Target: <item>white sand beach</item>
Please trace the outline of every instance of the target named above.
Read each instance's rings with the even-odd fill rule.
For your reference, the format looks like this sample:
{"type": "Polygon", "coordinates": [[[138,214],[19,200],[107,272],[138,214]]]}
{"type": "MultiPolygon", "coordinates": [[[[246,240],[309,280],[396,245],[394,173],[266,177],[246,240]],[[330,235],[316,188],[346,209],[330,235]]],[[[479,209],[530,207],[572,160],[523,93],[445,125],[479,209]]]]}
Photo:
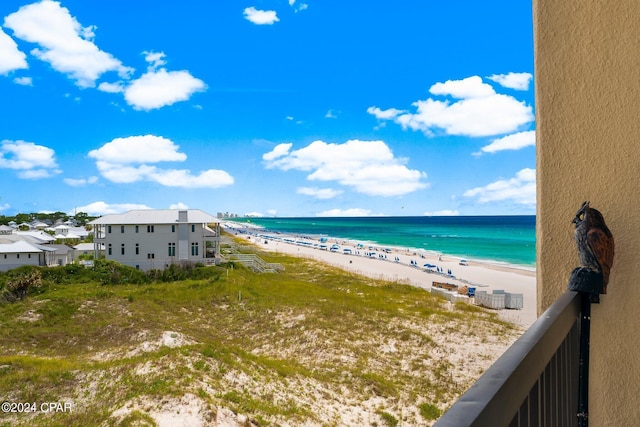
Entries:
{"type": "Polygon", "coordinates": [[[496,290],[523,295],[523,309],[502,309],[496,311],[500,318],[527,328],[536,320],[536,275],[534,269],[520,268],[516,266],[500,265],[469,260],[462,266],[460,258],[423,251],[416,251],[405,248],[383,247],[334,238],[323,241],[314,238],[278,234],[236,223],[226,223],[222,226],[227,231],[245,238],[263,249],[318,260],[369,277],[403,282],[430,290],[433,282],[444,282],[462,286],[476,287],[476,292],[483,291],[490,293],[496,290]],[[442,273],[424,267],[425,264],[435,265],[442,273]]]}

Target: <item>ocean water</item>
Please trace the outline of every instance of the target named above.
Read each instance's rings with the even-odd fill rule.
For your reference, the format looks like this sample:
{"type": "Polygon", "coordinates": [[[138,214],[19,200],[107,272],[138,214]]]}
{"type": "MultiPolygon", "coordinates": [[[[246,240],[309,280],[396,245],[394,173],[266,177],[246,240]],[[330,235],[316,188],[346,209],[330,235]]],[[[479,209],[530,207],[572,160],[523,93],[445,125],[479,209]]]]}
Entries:
{"type": "Polygon", "coordinates": [[[373,243],[383,246],[398,246],[429,251],[471,259],[531,267],[535,267],[536,260],[535,247],[535,216],[459,216],[431,217],[420,216],[416,217],[393,217],[269,218],[237,218],[235,222],[252,224],[273,232],[316,237],[341,238],[366,243],[373,243]]]}

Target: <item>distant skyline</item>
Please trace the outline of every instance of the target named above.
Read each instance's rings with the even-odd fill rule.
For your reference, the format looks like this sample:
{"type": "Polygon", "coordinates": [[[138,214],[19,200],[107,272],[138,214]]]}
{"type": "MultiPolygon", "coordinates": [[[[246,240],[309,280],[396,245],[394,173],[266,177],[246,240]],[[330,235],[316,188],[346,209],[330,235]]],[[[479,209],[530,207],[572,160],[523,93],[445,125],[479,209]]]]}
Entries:
{"type": "Polygon", "coordinates": [[[141,208],[186,208],[260,216],[535,215],[535,112],[533,78],[533,38],[531,2],[492,1],[463,3],[402,0],[392,2],[269,0],[218,2],[199,0],[179,3],[162,0],[28,1],[5,0],[0,3],[0,178],[0,215],[36,212],[84,212],[99,215],[141,208]]]}

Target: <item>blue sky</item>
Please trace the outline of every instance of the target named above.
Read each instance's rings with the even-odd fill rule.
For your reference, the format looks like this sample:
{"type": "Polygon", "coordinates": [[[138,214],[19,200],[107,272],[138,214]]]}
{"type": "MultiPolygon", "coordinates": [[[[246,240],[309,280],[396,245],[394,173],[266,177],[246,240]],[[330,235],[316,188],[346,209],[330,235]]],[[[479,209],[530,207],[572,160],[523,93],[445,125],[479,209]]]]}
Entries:
{"type": "Polygon", "coordinates": [[[510,0],[475,2],[410,0],[386,1],[253,0],[237,1],[94,0],[31,1],[2,0],[0,10],[0,214],[11,215],[20,212],[82,211],[96,216],[136,208],[198,208],[213,214],[224,212],[273,216],[464,215],[535,214],[535,118],[531,3],[510,0]]]}

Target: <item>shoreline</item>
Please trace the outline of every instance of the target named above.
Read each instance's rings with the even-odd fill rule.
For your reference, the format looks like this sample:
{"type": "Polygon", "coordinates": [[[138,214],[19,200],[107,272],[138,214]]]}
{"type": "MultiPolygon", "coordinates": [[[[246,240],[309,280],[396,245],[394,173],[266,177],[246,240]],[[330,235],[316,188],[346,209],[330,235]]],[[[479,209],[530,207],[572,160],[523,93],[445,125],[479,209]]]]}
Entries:
{"type": "Polygon", "coordinates": [[[257,225],[252,223],[238,222],[231,220],[222,220],[222,227],[239,231],[243,233],[247,232],[260,235],[269,238],[282,238],[289,237],[298,240],[308,240],[317,241],[324,239],[332,243],[338,243],[345,242],[354,246],[359,243],[368,246],[373,246],[379,248],[390,248],[400,251],[409,251],[417,253],[429,254],[431,258],[434,256],[443,256],[455,259],[465,259],[471,262],[489,266],[494,266],[498,268],[516,269],[518,270],[529,271],[535,274],[537,268],[536,264],[520,264],[512,262],[481,258],[475,258],[466,254],[454,254],[442,252],[436,250],[417,247],[403,246],[396,244],[386,244],[368,240],[328,235],[329,234],[300,233],[272,230],[261,225],[257,225]]]}
{"type": "Polygon", "coordinates": [[[466,265],[460,265],[461,257],[422,250],[393,246],[382,246],[371,242],[363,243],[337,237],[319,238],[309,235],[299,236],[283,233],[278,233],[252,225],[226,222],[221,225],[229,233],[243,236],[264,250],[315,259],[361,275],[378,279],[407,282],[408,284],[430,290],[433,282],[445,282],[463,286],[475,286],[477,291],[486,291],[490,293],[495,290],[523,294],[523,309],[495,309],[500,319],[528,328],[537,319],[536,288],[536,269],[507,264],[486,262],[470,259],[466,260],[466,265]],[[429,264],[434,267],[427,268],[424,264],[429,264]]]}

